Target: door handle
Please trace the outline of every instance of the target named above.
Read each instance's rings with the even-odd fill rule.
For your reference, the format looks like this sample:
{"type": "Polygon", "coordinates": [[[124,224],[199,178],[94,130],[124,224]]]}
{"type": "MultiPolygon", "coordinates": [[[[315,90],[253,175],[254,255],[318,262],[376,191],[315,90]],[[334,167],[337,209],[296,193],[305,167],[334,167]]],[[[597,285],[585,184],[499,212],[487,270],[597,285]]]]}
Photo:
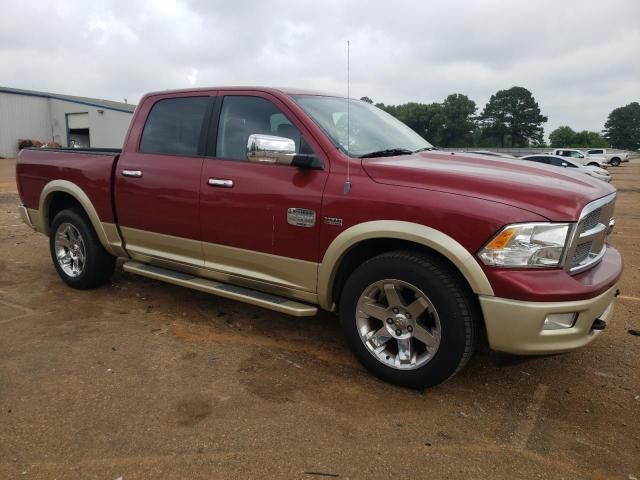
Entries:
{"type": "Polygon", "coordinates": [[[225,188],[231,188],[235,185],[234,184],[233,180],[225,179],[208,178],[208,182],[207,182],[209,186],[225,188]]]}
{"type": "Polygon", "coordinates": [[[126,177],[141,178],[142,176],[142,171],[140,170],[130,170],[124,169],[126,170],[122,170],[121,174],[126,177]]]}

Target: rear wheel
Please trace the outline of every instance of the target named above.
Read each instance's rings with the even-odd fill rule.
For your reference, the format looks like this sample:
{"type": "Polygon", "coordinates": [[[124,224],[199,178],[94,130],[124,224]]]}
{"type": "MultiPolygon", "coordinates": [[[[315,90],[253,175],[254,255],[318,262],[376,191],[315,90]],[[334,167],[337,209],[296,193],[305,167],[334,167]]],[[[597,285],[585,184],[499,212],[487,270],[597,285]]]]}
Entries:
{"type": "Polygon", "coordinates": [[[589,166],[599,167],[599,164],[595,162],[591,162],[586,165],[589,166]]]}
{"type": "Polygon", "coordinates": [[[343,332],[351,349],[367,369],[385,381],[412,388],[425,388],[441,383],[461,369],[470,358],[474,349],[478,316],[475,300],[463,280],[455,269],[438,257],[405,251],[385,253],[369,260],[356,269],[346,283],[340,300],[340,316],[343,332]]]}
{"type": "Polygon", "coordinates": [[[105,283],[111,278],[115,265],[115,257],[108,254],[101,244],[86,214],[78,207],[61,211],[55,217],[51,225],[50,234],[50,252],[55,267],[60,277],[71,287],[81,289],[93,288],[105,283]]]}

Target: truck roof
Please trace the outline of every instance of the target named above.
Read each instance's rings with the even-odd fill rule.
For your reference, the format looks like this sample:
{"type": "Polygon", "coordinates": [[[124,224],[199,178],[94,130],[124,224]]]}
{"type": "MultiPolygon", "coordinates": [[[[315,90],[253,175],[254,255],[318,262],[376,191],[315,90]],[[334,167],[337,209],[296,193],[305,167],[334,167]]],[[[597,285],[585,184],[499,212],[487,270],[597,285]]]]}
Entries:
{"type": "Polygon", "coordinates": [[[174,89],[150,92],[146,95],[160,95],[180,93],[207,92],[212,90],[221,91],[258,91],[270,93],[283,93],[287,95],[312,95],[321,96],[344,97],[344,94],[325,92],[308,89],[304,89],[292,87],[277,87],[255,86],[211,86],[209,87],[202,87],[182,89],[174,89]]]}

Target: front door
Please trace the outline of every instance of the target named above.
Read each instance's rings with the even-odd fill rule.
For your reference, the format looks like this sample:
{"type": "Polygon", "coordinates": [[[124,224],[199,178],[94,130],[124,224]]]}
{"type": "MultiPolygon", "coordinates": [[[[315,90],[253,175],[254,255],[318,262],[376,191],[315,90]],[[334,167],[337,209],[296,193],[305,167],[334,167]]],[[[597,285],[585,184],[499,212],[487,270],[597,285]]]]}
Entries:
{"type": "Polygon", "coordinates": [[[275,286],[274,291],[292,289],[314,292],[316,287],[319,231],[321,220],[322,194],[330,165],[316,142],[278,100],[266,94],[240,92],[236,95],[230,93],[219,101],[213,127],[217,132],[215,144],[204,162],[201,186],[201,219],[205,267],[232,276],[236,282],[244,279],[261,282],[263,288],[275,286]],[[284,165],[254,163],[247,161],[247,141],[250,134],[266,134],[293,139],[296,145],[296,153],[317,154],[324,168],[313,170],[284,165]]]}
{"type": "Polygon", "coordinates": [[[169,98],[150,97],[141,105],[138,117],[147,119],[143,126],[134,126],[123,154],[117,164],[115,187],[116,209],[125,247],[131,256],[146,261],[160,259],[198,266],[203,265],[199,211],[200,180],[203,163],[206,132],[214,97],[200,95],[169,98]]]}

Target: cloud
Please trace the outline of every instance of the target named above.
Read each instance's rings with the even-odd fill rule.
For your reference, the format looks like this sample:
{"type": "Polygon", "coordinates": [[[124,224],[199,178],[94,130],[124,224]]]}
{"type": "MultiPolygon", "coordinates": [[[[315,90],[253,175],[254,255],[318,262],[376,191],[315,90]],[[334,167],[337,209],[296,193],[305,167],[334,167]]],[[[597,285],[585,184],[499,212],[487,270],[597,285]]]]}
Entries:
{"type": "Polygon", "coordinates": [[[495,91],[517,85],[529,88],[548,117],[547,133],[557,126],[567,124],[577,129],[601,130],[611,109],[640,99],[640,58],[636,51],[640,41],[640,3],[634,0],[505,2],[496,0],[402,1],[270,1],[150,0],[137,2],[117,0],[39,2],[26,0],[2,6],[4,20],[0,35],[0,85],[135,102],[147,91],[195,86],[242,85],[296,86],[338,92],[346,92],[346,39],[351,41],[351,91],[353,96],[366,96],[385,103],[442,101],[449,93],[464,93],[476,101],[480,110],[495,91]]]}

